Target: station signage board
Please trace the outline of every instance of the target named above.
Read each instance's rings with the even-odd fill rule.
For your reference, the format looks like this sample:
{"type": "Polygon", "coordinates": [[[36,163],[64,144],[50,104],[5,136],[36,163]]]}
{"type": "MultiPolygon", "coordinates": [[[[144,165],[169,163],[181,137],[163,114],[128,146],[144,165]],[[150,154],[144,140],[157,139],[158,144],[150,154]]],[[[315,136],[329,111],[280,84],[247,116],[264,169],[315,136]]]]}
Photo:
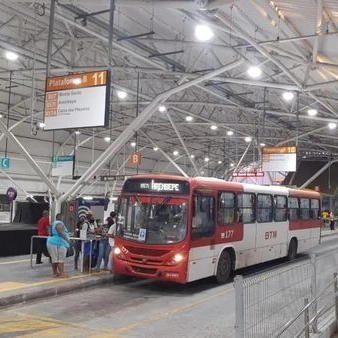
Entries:
{"type": "Polygon", "coordinates": [[[297,153],[297,147],[293,146],[288,146],[286,147],[266,147],[262,148],[262,167],[263,171],[285,171],[292,172],[296,171],[297,153]]]}
{"type": "Polygon", "coordinates": [[[91,127],[103,127],[108,125],[109,112],[110,82],[110,74],[108,70],[100,70],[92,72],[52,77],[47,77],[46,82],[45,107],[44,112],[44,130],[69,129],[91,127]]]}
{"type": "Polygon", "coordinates": [[[53,156],[52,159],[52,173],[51,171],[52,176],[62,177],[67,176],[72,176],[73,172],[74,162],[74,156],[53,156]]]}

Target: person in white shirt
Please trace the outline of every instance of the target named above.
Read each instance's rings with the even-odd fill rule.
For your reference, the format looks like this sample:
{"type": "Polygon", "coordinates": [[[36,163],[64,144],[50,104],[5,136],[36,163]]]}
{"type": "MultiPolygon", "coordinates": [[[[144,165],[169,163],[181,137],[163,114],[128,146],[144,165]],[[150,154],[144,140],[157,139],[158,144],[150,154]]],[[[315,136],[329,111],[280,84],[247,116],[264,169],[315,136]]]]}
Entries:
{"type": "Polygon", "coordinates": [[[113,251],[115,242],[116,228],[116,216],[117,216],[115,212],[111,212],[110,217],[107,218],[107,224],[109,225],[109,229],[107,234],[108,238],[109,244],[111,248],[112,255],[110,255],[110,272],[113,273],[113,251]]]}
{"type": "Polygon", "coordinates": [[[96,241],[92,241],[93,245],[91,249],[91,240],[95,239],[95,234],[97,229],[97,225],[93,216],[93,212],[89,209],[86,213],[86,217],[83,223],[81,228],[87,232],[87,239],[89,240],[84,243],[83,264],[83,272],[89,272],[90,253],[92,253],[93,254],[96,241]]]}

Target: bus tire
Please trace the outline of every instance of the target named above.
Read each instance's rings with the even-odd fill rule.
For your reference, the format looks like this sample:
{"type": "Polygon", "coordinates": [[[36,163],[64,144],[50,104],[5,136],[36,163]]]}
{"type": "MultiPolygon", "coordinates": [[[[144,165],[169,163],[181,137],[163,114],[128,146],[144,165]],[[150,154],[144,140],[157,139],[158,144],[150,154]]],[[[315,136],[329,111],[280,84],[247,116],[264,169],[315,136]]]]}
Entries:
{"type": "Polygon", "coordinates": [[[295,259],[297,255],[297,242],[295,238],[292,238],[290,242],[288,250],[287,259],[289,261],[291,261],[295,259]]]}
{"type": "Polygon", "coordinates": [[[216,281],[220,284],[225,283],[228,281],[232,271],[232,263],[230,255],[228,251],[224,250],[220,256],[217,267],[216,277],[216,281]]]}

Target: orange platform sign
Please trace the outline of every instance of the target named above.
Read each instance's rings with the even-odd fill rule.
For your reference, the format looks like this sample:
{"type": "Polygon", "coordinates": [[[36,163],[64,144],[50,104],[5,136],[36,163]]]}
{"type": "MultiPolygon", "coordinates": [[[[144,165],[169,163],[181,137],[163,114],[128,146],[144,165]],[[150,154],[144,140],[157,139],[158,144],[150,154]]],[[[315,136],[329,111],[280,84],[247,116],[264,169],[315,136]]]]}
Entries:
{"type": "Polygon", "coordinates": [[[137,166],[141,164],[141,153],[137,152],[135,152],[131,154],[130,157],[129,161],[131,165],[133,165],[137,166]]]}

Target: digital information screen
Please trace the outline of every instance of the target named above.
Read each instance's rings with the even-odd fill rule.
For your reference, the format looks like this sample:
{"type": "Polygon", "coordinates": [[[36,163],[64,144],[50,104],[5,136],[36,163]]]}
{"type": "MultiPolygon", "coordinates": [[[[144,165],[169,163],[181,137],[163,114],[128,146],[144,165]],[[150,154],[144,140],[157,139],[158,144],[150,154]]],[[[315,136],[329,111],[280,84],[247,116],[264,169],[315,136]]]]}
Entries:
{"type": "Polygon", "coordinates": [[[102,70],[93,72],[69,75],[65,76],[49,77],[46,80],[46,88],[44,118],[45,130],[69,129],[91,127],[102,127],[108,125],[110,88],[110,75],[108,70],[102,70]]]}
{"type": "Polygon", "coordinates": [[[128,193],[157,193],[180,194],[189,194],[190,189],[189,188],[189,182],[176,180],[170,180],[148,179],[127,179],[123,187],[123,192],[128,193]]]}

